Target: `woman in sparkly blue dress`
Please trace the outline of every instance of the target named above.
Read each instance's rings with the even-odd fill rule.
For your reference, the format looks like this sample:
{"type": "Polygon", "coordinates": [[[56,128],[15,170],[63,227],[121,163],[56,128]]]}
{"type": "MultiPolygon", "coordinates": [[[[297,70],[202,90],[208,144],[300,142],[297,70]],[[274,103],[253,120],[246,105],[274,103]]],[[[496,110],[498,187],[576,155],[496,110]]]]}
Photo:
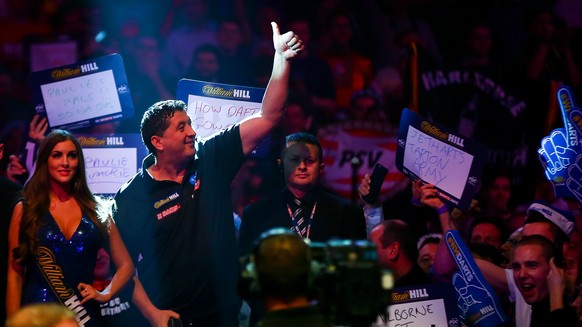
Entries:
{"type": "Polygon", "coordinates": [[[63,304],[75,312],[80,326],[104,326],[99,310],[99,303],[107,302],[132,277],[134,270],[133,264],[115,225],[106,212],[105,207],[89,190],[85,174],[85,162],[80,144],[68,131],[56,130],[47,135],[40,145],[34,174],[24,188],[24,200],[15,206],[9,232],[9,245],[10,249],[7,296],[7,312],[9,316],[26,304],[44,302],[55,302],[63,304]],[[91,285],[94,279],[94,272],[99,248],[105,248],[110,252],[111,258],[117,269],[109,287],[101,292],[96,291],[91,285]]]}

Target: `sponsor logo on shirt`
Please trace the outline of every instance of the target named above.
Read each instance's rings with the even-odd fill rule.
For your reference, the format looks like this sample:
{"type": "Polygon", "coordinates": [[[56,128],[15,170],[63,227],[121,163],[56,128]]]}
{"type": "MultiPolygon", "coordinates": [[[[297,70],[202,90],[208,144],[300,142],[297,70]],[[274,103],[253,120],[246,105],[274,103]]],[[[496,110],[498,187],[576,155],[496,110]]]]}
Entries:
{"type": "Polygon", "coordinates": [[[162,211],[157,214],[157,219],[160,220],[176,212],[180,209],[180,204],[176,204],[162,211]]]}
{"type": "Polygon", "coordinates": [[[176,192],[165,198],[163,199],[156,202],[155,201],[154,207],[155,209],[159,209],[161,207],[165,204],[169,202],[178,198],[179,196],[180,195],[176,192]]]}

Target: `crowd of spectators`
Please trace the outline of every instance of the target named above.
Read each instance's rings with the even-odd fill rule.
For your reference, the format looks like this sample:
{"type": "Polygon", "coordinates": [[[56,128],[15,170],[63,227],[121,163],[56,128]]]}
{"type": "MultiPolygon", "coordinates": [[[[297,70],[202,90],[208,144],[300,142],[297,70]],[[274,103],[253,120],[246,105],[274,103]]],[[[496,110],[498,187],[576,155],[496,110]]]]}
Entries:
{"type": "MultiPolygon", "coordinates": [[[[497,1],[419,0],[307,0],[284,1],[262,0],[87,1],[67,0],[2,0],[0,6],[0,144],[4,144],[4,156],[0,161],[0,176],[8,176],[18,183],[24,182],[8,172],[10,163],[22,153],[34,114],[29,85],[29,74],[34,71],[116,53],[122,55],[135,109],[135,117],[116,123],[110,131],[137,134],[142,113],[154,102],[175,97],[178,80],[184,78],[264,88],[270,76],[273,49],[269,21],[278,21],[283,30],[292,30],[301,37],[305,48],[293,63],[287,114],[272,136],[272,153],[277,156],[284,135],[305,131],[315,134],[330,125],[360,122],[371,122],[397,129],[402,108],[410,107],[425,117],[487,145],[488,152],[483,186],[477,196],[478,204],[465,213],[451,213],[456,227],[472,244],[473,253],[500,266],[511,268],[511,255],[502,256],[505,241],[525,224],[528,208],[534,199],[572,213],[576,227],[565,244],[567,264],[578,266],[581,261],[579,235],[582,225],[579,202],[555,197],[537,157],[541,138],[564,124],[555,99],[557,86],[570,86],[579,99],[582,95],[582,2],[566,0],[497,1]]],[[[392,196],[383,205],[385,218],[401,218],[411,225],[415,235],[408,243],[417,242],[421,269],[430,273],[441,234],[445,228],[429,204],[423,207],[408,206],[418,189],[414,186],[392,196]],[[397,208],[406,197],[406,208],[397,208]]],[[[260,199],[282,185],[282,178],[268,159],[250,158],[232,184],[235,214],[241,215],[245,206],[260,199]]],[[[579,279],[570,277],[572,304],[576,301],[579,279]]]]}

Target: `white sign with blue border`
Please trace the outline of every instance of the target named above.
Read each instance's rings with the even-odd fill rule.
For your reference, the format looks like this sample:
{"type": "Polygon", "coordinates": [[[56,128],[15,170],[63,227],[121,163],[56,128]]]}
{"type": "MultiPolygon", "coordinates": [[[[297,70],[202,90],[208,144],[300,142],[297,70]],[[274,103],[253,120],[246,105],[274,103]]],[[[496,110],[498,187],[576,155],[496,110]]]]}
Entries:
{"type": "Polygon", "coordinates": [[[451,284],[443,283],[433,283],[399,288],[395,288],[390,291],[390,304],[387,308],[387,319],[380,318],[371,326],[376,327],[384,326],[393,327],[461,327],[461,322],[457,310],[456,304],[455,291],[451,284]]]}
{"type": "Polygon", "coordinates": [[[83,149],[85,164],[87,181],[90,189],[94,194],[111,195],[115,194],[121,187],[126,182],[137,173],[141,166],[141,162],[147,155],[147,149],[143,144],[140,134],[121,134],[109,135],[87,134],[75,134],[83,149]]]}
{"type": "Polygon", "coordinates": [[[134,111],[133,104],[122,59],[118,53],[86,61],[32,73],[30,77],[30,85],[36,112],[42,117],[46,116],[50,129],[66,129],[71,130],[131,117],[134,111]]]}
{"type": "MultiPolygon", "coordinates": [[[[185,102],[188,108],[187,111],[192,121],[192,125],[198,136],[202,138],[207,138],[214,134],[231,127],[245,119],[261,112],[262,108],[262,100],[265,92],[265,88],[259,88],[217,83],[206,82],[195,80],[183,79],[179,81],[177,91],[177,99],[185,102]]],[[[264,156],[268,151],[270,138],[266,138],[251,154],[251,156],[264,156]]]]}
{"type": "Polygon", "coordinates": [[[468,209],[473,198],[481,183],[481,174],[484,167],[486,150],[484,146],[474,140],[462,137],[449,131],[443,127],[427,120],[408,109],[403,109],[398,135],[398,144],[396,154],[396,165],[399,170],[414,181],[420,179],[424,182],[432,184],[439,190],[439,196],[449,204],[462,210],[468,209]]]}

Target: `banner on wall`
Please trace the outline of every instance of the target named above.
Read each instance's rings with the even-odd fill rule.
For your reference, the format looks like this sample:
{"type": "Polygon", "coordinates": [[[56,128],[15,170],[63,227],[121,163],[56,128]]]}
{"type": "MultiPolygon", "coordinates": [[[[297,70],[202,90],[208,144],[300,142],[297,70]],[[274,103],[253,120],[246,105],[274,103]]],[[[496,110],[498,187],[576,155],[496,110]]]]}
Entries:
{"type": "Polygon", "coordinates": [[[323,149],[325,169],[322,181],[324,185],[346,199],[351,199],[365,173],[370,175],[376,163],[384,165],[389,171],[384,180],[379,195],[379,201],[386,201],[409,185],[409,180],[396,169],[395,160],[396,155],[397,139],[395,129],[380,122],[350,122],[342,124],[335,124],[319,129],[318,136],[323,149]],[[358,164],[353,165],[354,161],[358,164]]]}

